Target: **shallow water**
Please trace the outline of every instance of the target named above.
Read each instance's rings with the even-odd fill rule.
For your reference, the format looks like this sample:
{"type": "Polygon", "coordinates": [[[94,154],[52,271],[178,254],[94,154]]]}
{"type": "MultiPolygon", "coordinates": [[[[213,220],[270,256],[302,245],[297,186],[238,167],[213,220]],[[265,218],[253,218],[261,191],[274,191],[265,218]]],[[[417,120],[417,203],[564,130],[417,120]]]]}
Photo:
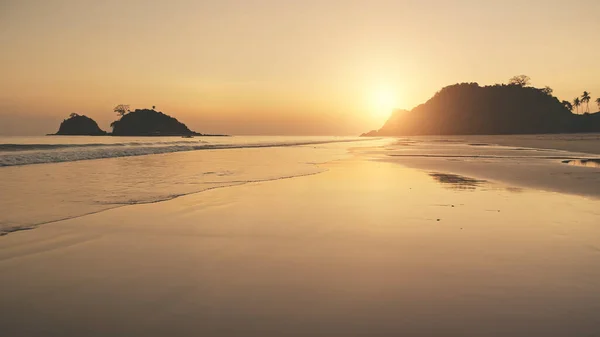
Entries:
{"type": "MultiPolygon", "coordinates": [[[[353,153],[352,147],[362,154],[401,160],[410,165],[425,160],[431,164],[423,166],[439,181],[452,181],[452,169],[446,170],[448,162],[472,167],[485,164],[484,172],[500,171],[504,174],[525,168],[530,172],[536,171],[535,176],[525,178],[530,182],[547,173],[550,183],[561,180],[567,185],[580,184],[582,194],[593,195],[600,193],[598,170],[592,166],[584,171],[552,171],[559,167],[569,168],[563,161],[575,162],[584,159],[591,163],[597,155],[560,150],[495,145],[513,139],[508,136],[465,136],[461,137],[417,137],[393,139],[383,139],[331,137],[199,137],[192,139],[170,137],[0,137],[0,167],[0,201],[0,234],[33,228],[39,225],[132,204],[160,202],[192,193],[244,183],[293,177],[323,172],[317,164],[341,158],[353,153]]],[[[564,146],[593,141],[595,136],[585,135],[536,136],[535,141],[545,140],[546,144],[564,146]]],[[[449,184],[455,188],[473,188],[467,184],[449,184]]],[[[524,136],[514,136],[518,140],[524,136]]]]}
{"type": "Polygon", "coordinates": [[[357,141],[356,137],[210,137],[196,137],[192,139],[177,137],[120,137],[98,136],[94,137],[86,136],[48,136],[44,137],[0,137],[0,166],[14,166],[66,162],[107,158],[124,157],[191,151],[225,149],[279,147],[321,144],[335,142],[357,141]]]}
{"type": "MultiPolygon", "coordinates": [[[[41,138],[30,137],[23,140],[21,146],[9,146],[19,151],[0,152],[0,158],[17,155],[29,158],[51,158],[50,163],[0,167],[0,209],[7,211],[0,212],[0,234],[33,228],[39,225],[131,204],[158,202],[201,191],[250,182],[279,179],[322,172],[316,163],[333,160],[345,154],[346,142],[353,141],[354,146],[362,146],[367,143],[376,144],[379,140],[330,137],[210,137],[213,148],[204,147],[199,150],[172,151],[173,144],[182,142],[181,138],[162,138],[128,139],[128,144],[115,137],[59,137],[61,144],[56,143],[56,137],[48,137],[47,144],[41,144],[41,138]],[[149,139],[154,141],[152,148],[171,152],[142,155],[148,146],[149,139]],[[70,160],[91,156],[99,151],[103,151],[110,157],[91,160],[70,160]],[[123,147],[136,155],[120,157],[123,147]],[[52,161],[58,157],[69,160],[56,163],[52,161]],[[36,150],[23,150],[23,146],[34,146],[36,150]]],[[[201,139],[193,142],[207,142],[201,139]]]]}

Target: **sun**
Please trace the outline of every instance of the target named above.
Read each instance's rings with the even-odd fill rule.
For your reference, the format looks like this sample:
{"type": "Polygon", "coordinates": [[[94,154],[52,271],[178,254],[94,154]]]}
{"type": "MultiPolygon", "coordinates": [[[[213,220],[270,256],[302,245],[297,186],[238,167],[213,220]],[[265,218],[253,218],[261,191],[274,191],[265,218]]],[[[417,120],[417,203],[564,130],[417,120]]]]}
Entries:
{"type": "Polygon", "coordinates": [[[370,106],[371,114],[376,118],[380,119],[389,117],[396,108],[398,108],[398,97],[394,91],[390,88],[378,88],[372,91],[370,99],[370,106]]]}

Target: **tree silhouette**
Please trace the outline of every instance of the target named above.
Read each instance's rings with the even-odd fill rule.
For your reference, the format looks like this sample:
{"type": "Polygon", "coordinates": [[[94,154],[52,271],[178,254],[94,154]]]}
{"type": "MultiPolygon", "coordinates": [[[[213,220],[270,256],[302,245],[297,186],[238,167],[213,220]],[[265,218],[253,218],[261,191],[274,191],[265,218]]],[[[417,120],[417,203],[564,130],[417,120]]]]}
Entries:
{"type": "Polygon", "coordinates": [[[514,85],[524,87],[529,85],[531,80],[529,76],[523,75],[517,75],[519,76],[515,76],[510,79],[508,84],[510,85],[514,85]]]}
{"type": "Polygon", "coordinates": [[[596,102],[600,110],[600,98],[597,98],[595,102],[596,102]]]}
{"type": "Polygon", "coordinates": [[[587,108],[586,111],[587,112],[589,113],[589,101],[591,100],[590,93],[586,91],[584,91],[581,97],[581,103],[586,103],[587,108]]]}
{"type": "Polygon", "coordinates": [[[115,112],[120,116],[124,116],[126,113],[130,111],[129,109],[129,105],[121,104],[119,105],[118,105],[112,110],[115,112]]]}
{"type": "Polygon", "coordinates": [[[547,86],[540,90],[543,90],[541,91],[550,96],[551,96],[553,92],[553,89],[548,86],[547,86]]]}
{"type": "Polygon", "coordinates": [[[563,100],[561,103],[570,111],[574,110],[573,109],[573,106],[570,101],[563,100]]]}
{"type": "Polygon", "coordinates": [[[579,107],[581,104],[581,102],[579,98],[580,97],[576,97],[573,101],[573,106],[575,106],[577,111],[578,114],[579,112],[579,107]]]}

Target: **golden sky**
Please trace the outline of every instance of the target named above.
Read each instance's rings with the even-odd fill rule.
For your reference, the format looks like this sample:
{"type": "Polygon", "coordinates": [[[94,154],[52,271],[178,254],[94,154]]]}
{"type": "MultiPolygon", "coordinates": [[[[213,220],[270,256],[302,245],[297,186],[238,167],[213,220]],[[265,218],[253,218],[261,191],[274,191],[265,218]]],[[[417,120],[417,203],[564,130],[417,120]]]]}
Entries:
{"type": "Polygon", "coordinates": [[[240,134],[321,134],[352,135],[380,127],[393,107],[411,108],[425,101],[443,86],[459,82],[500,83],[517,74],[528,74],[535,86],[550,85],[560,99],[572,99],[586,89],[595,98],[600,96],[600,1],[596,0],[488,0],[398,0],[394,1],[312,0],[119,0],[0,0],[0,134],[42,134],[56,131],[61,120],[73,111],[85,114],[95,119],[105,131],[116,116],[111,109],[118,104],[130,104],[133,109],[152,106],[181,120],[198,132],[240,134]]]}

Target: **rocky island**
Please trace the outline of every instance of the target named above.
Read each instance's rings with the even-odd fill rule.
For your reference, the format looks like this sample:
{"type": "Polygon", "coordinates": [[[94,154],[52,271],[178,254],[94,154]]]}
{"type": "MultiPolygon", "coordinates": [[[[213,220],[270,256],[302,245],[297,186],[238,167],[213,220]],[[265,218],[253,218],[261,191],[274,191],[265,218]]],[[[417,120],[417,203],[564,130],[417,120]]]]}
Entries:
{"type": "Polygon", "coordinates": [[[61,124],[58,132],[51,135],[83,135],[92,136],[101,135],[124,136],[181,136],[185,137],[200,136],[227,136],[225,135],[219,135],[203,134],[190,130],[184,123],[180,122],[175,118],[154,109],[137,109],[131,112],[127,105],[119,105],[113,110],[120,115],[120,119],[113,122],[110,125],[113,129],[112,133],[108,133],[100,129],[94,120],[86,116],[73,113],[69,118],[64,120],[61,124]]]}
{"type": "Polygon", "coordinates": [[[175,118],[153,109],[137,109],[123,114],[120,119],[110,124],[113,129],[112,135],[117,136],[190,136],[197,135],[202,136],[202,134],[192,131],[184,124],[180,122],[175,118]]]}
{"type": "Polygon", "coordinates": [[[79,135],[98,136],[107,135],[107,132],[101,130],[96,122],[92,119],[84,115],[80,115],[76,113],[72,113],[70,116],[61,123],[58,131],[53,135],[79,135]]]}
{"type": "Polygon", "coordinates": [[[560,101],[554,96],[550,87],[538,88],[527,86],[527,81],[517,81],[506,84],[499,84],[488,86],[480,86],[476,83],[464,83],[448,86],[442,89],[426,102],[410,110],[396,110],[382,128],[365,133],[361,136],[451,135],[488,134],[526,134],[600,132],[600,113],[573,114],[571,110],[573,107],[569,101],[560,101]]]}

